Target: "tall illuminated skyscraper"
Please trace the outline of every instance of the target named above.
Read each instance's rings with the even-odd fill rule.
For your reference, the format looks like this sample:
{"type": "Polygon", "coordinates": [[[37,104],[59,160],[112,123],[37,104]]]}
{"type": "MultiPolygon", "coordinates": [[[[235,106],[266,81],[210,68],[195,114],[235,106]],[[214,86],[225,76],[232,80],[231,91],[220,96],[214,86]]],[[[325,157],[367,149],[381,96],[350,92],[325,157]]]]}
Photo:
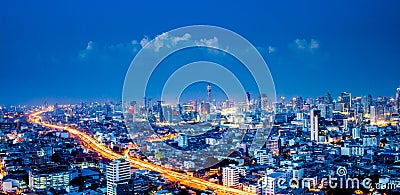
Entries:
{"type": "Polygon", "coordinates": [[[352,96],[350,92],[344,92],[342,93],[341,94],[341,100],[343,104],[344,102],[344,110],[342,111],[348,112],[352,106],[352,96]]]}
{"type": "Polygon", "coordinates": [[[318,143],[319,131],[319,119],[321,112],[320,110],[314,110],[314,109],[310,111],[310,125],[311,141],[317,141],[318,143]]]}
{"type": "Polygon", "coordinates": [[[373,125],[374,124],[377,122],[376,110],[375,106],[370,106],[370,121],[373,125]]]}

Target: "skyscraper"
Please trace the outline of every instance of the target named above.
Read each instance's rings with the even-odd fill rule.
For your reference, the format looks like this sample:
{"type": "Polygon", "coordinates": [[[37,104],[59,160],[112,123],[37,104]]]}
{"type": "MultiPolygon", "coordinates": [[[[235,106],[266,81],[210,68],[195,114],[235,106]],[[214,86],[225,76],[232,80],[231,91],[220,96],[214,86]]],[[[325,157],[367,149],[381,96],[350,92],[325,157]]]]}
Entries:
{"type": "Polygon", "coordinates": [[[201,114],[205,115],[210,114],[211,110],[211,106],[209,102],[202,102],[201,105],[201,114]]]}
{"type": "Polygon", "coordinates": [[[370,123],[373,124],[377,122],[376,110],[375,106],[370,106],[370,123]]]}
{"type": "Polygon", "coordinates": [[[107,187],[107,195],[117,195],[117,191],[118,185],[124,185],[128,184],[129,180],[131,179],[131,175],[130,164],[129,162],[123,159],[117,159],[109,164],[106,169],[107,187]]]}
{"type": "Polygon", "coordinates": [[[211,86],[209,83],[207,86],[207,102],[210,103],[211,103],[212,99],[211,101],[211,86]]]}
{"type": "Polygon", "coordinates": [[[343,108],[344,110],[342,111],[348,112],[349,110],[352,106],[352,96],[350,92],[344,92],[342,93],[341,94],[341,102],[344,103],[344,108],[343,108]]]}
{"type": "Polygon", "coordinates": [[[332,104],[333,103],[333,99],[330,93],[328,93],[325,95],[324,102],[326,104],[332,104]]]}
{"type": "Polygon", "coordinates": [[[317,141],[318,143],[319,131],[319,117],[321,117],[321,111],[319,110],[314,110],[314,109],[310,111],[310,125],[311,141],[317,141]]]}
{"type": "Polygon", "coordinates": [[[159,121],[161,122],[165,121],[165,117],[163,111],[162,105],[162,101],[157,101],[157,109],[159,117],[159,121]]]}
{"type": "Polygon", "coordinates": [[[261,104],[262,110],[266,111],[268,107],[268,102],[267,95],[265,94],[261,94],[261,104]]]}
{"type": "Polygon", "coordinates": [[[397,110],[399,114],[400,112],[400,87],[398,87],[396,91],[396,98],[397,110]]]}
{"type": "Polygon", "coordinates": [[[239,171],[236,167],[232,166],[228,166],[230,167],[224,167],[223,170],[223,174],[222,181],[224,186],[236,188],[238,186],[239,182],[239,171]]]}

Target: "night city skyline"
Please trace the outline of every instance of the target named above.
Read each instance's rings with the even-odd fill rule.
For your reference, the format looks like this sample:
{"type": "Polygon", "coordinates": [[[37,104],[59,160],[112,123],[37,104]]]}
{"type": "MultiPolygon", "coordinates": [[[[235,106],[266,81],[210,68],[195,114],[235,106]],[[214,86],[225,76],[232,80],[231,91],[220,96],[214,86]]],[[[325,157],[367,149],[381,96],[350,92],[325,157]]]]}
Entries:
{"type": "Polygon", "coordinates": [[[316,0],[304,1],[200,1],[74,1],[0,1],[0,195],[400,195],[400,18],[400,1],[320,1],[316,0]]]}

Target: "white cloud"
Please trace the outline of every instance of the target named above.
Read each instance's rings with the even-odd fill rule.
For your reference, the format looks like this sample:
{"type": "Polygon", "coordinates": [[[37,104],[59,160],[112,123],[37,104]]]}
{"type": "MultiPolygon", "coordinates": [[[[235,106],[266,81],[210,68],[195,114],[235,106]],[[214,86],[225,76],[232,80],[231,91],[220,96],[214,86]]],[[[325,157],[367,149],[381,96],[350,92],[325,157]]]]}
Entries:
{"type": "Polygon", "coordinates": [[[162,48],[164,45],[164,41],[168,40],[168,34],[166,33],[162,33],[161,35],[157,36],[154,40],[153,44],[154,48],[154,49],[157,53],[161,47],[162,48]]]}
{"type": "Polygon", "coordinates": [[[129,42],[128,42],[109,44],[102,45],[98,45],[93,41],[89,41],[86,46],[84,50],[80,50],[78,55],[80,59],[85,60],[89,58],[91,56],[96,56],[96,58],[101,58],[118,55],[126,55],[130,54],[137,53],[141,47],[137,40],[133,40],[129,42]]]}
{"type": "Polygon", "coordinates": [[[307,49],[312,51],[313,50],[318,49],[320,45],[320,42],[316,39],[312,39],[309,41],[305,39],[300,39],[298,38],[294,40],[294,44],[296,49],[305,50],[307,49]]]}
{"type": "Polygon", "coordinates": [[[214,37],[210,39],[200,39],[199,41],[195,41],[195,44],[199,46],[217,47],[218,47],[218,38],[216,37],[214,37]]]}
{"type": "Polygon", "coordinates": [[[319,41],[315,39],[311,39],[310,44],[310,49],[315,49],[319,48],[319,41]]]}
{"type": "Polygon", "coordinates": [[[297,39],[296,38],[295,43],[297,47],[297,48],[301,49],[305,49],[307,45],[307,41],[304,39],[297,39]]]}
{"type": "Polygon", "coordinates": [[[202,45],[210,47],[218,47],[218,39],[219,38],[215,37],[208,39],[192,40],[192,34],[186,33],[181,36],[172,36],[167,33],[163,33],[152,40],[152,41],[146,36],[139,41],[135,40],[131,40],[130,42],[119,43],[100,45],[96,45],[94,41],[89,41],[87,44],[85,49],[79,51],[79,57],[82,59],[88,58],[91,55],[95,55],[99,57],[104,57],[121,54],[136,53],[142,48],[147,49],[154,49],[155,52],[157,52],[164,47],[170,48],[182,42],[188,41],[188,43],[198,45],[202,45]]]}
{"type": "Polygon", "coordinates": [[[268,53],[270,54],[275,52],[276,50],[276,48],[271,46],[268,46],[268,53]]]}
{"type": "Polygon", "coordinates": [[[140,45],[144,48],[149,42],[148,38],[147,37],[143,38],[140,42],[140,45]]]}
{"type": "Polygon", "coordinates": [[[150,48],[154,49],[154,51],[158,52],[161,48],[165,47],[170,48],[173,46],[177,45],[179,42],[184,41],[188,41],[191,39],[191,35],[187,33],[181,36],[171,36],[167,33],[162,33],[162,34],[155,37],[154,40],[150,41],[147,37],[143,38],[140,43],[143,48],[150,48]]]}
{"type": "Polygon", "coordinates": [[[87,44],[86,48],[80,51],[79,53],[79,57],[83,59],[86,58],[87,58],[87,57],[92,50],[94,49],[94,45],[95,45],[93,41],[89,41],[87,44]]]}
{"type": "Polygon", "coordinates": [[[86,50],[92,50],[94,45],[94,42],[93,41],[89,41],[87,45],[86,50]]]}
{"type": "Polygon", "coordinates": [[[186,33],[181,37],[173,37],[172,42],[174,45],[178,44],[178,42],[183,41],[185,41],[190,40],[191,36],[190,34],[186,33]]]}

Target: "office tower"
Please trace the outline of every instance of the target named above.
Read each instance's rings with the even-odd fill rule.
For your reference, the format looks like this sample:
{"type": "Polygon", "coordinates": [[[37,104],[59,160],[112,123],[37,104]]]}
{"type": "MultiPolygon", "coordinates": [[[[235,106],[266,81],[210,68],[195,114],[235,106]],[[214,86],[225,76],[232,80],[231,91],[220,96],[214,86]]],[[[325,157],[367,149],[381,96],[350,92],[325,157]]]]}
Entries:
{"type": "Polygon", "coordinates": [[[319,131],[319,119],[321,116],[321,111],[319,110],[314,110],[314,109],[310,111],[310,127],[311,137],[311,141],[317,141],[318,143],[319,131]]]}
{"type": "Polygon", "coordinates": [[[129,162],[123,159],[117,159],[109,164],[106,169],[107,187],[107,195],[118,195],[117,192],[118,186],[129,184],[128,183],[131,178],[130,162],[129,164],[129,162]]]}
{"type": "Polygon", "coordinates": [[[202,102],[201,105],[201,114],[206,115],[206,114],[210,114],[211,110],[211,106],[210,103],[206,102],[208,103],[202,102]]]}
{"type": "Polygon", "coordinates": [[[332,104],[333,103],[333,99],[330,93],[328,93],[325,95],[324,102],[326,104],[332,104]]]}
{"type": "Polygon", "coordinates": [[[172,121],[173,111],[171,105],[163,105],[162,107],[163,111],[163,115],[166,121],[167,121],[171,123],[172,121]]]}
{"type": "Polygon", "coordinates": [[[341,93],[341,102],[344,103],[343,111],[348,112],[349,110],[352,106],[352,97],[350,92],[345,92],[341,93]]]}
{"type": "Polygon", "coordinates": [[[327,105],[323,104],[319,104],[318,106],[318,110],[322,111],[321,112],[321,117],[327,118],[327,105]]]}
{"type": "Polygon", "coordinates": [[[303,101],[302,97],[295,97],[293,98],[292,99],[292,104],[294,109],[302,109],[303,101]]]}
{"type": "Polygon", "coordinates": [[[385,111],[385,107],[383,106],[378,106],[374,109],[376,109],[376,119],[379,120],[386,120],[385,111]]]}
{"type": "Polygon", "coordinates": [[[246,92],[246,102],[248,109],[251,109],[251,100],[250,93],[248,92],[246,92]]]}
{"type": "Polygon", "coordinates": [[[364,96],[361,101],[362,106],[364,111],[364,113],[368,113],[369,115],[370,111],[370,106],[372,106],[372,96],[370,95],[366,96],[364,96]]]}
{"type": "Polygon", "coordinates": [[[261,94],[261,106],[262,110],[266,111],[268,106],[267,94],[266,96],[266,94],[261,94]]]}
{"type": "Polygon", "coordinates": [[[207,102],[210,103],[211,103],[212,99],[211,101],[211,86],[209,83],[207,86],[207,102]]]}
{"type": "Polygon", "coordinates": [[[333,116],[334,105],[332,104],[328,104],[326,108],[326,117],[327,119],[332,120],[333,116]]]}
{"type": "Polygon", "coordinates": [[[165,119],[162,106],[162,101],[157,101],[157,110],[159,117],[159,121],[161,122],[165,121],[165,119]]]}
{"type": "Polygon", "coordinates": [[[135,117],[136,115],[135,111],[136,101],[131,101],[129,104],[128,110],[130,115],[132,116],[132,120],[135,121],[135,117]]]}
{"type": "Polygon", "coordinates": [[[248,92],[246,92],[246,98],[248,105],[250,103],[251,99],[250,93],[248,92]]]}
{"type": "Polygon", "coordinates": [[[370,122],[371,124],[375,124],[377,121],[376,110],[375,106],[370,106],[370,122]]]}
{"type": "Polygon", "coordinates": [[[193,112],[198,112],[197,104],[197,100],[190,100],[189,103],[190,104],[193,106],[193,112]]]}
{"type": "Polygon", "coordinates": [[[396,100],[397,108],[397,112],[400,113],[400,87],[398,87],[396,91],[396,100]]]}
{"type": "Polygon", "coordinates": [[[238,186],[239,182],[239,171],[236,167],[232,166],[228,166],[230,167],[223,167],[223,173],[222,182],[224,186],[236,188],[238,186]]]}

